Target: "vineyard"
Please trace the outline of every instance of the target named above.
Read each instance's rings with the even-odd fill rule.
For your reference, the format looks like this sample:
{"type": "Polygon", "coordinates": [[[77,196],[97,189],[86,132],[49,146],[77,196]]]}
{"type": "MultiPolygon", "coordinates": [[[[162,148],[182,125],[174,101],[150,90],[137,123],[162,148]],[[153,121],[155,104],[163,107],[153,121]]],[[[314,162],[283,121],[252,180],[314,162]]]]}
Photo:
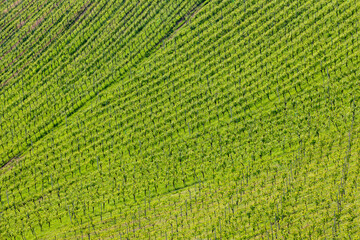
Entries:
{"type": "Polygon", "coordinates": [[[360,1],[352,0],[256,0],[170,0],[139,1],[93,0],[9,0],[0,2],[0,239],[293,239],[360,239],[360,56],[360,1]]]}

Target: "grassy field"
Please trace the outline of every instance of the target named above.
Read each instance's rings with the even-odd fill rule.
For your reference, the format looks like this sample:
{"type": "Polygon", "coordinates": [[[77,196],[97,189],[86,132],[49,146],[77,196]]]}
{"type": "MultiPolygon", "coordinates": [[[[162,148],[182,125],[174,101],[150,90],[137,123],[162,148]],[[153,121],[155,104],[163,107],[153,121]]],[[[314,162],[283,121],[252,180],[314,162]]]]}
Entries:
{"type": "Polygon", "coordinates": [[[242,0],[139,1],[11,0],[0,2],[0,239],[351,239],[360,239],[360,124],[360,43],[359,39],[360,1],[352,0],[309,1],[269,0],[242,0]]]}

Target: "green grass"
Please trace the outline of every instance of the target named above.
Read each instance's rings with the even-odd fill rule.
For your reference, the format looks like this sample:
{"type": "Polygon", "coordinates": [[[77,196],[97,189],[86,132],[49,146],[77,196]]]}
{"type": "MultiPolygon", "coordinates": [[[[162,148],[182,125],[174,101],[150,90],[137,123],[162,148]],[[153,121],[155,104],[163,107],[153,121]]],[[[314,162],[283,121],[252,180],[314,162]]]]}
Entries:
{"type": "Polygon", "coordinates": [[[360,4],[356,1],[154,1],[68,1],[26,2],[8,1],[0,4],[0,167],[0,239],[7,239],[234,239],[358,239],[360,230],[358,177],[360,169],[359,120],[359,32],[360,4]]]}

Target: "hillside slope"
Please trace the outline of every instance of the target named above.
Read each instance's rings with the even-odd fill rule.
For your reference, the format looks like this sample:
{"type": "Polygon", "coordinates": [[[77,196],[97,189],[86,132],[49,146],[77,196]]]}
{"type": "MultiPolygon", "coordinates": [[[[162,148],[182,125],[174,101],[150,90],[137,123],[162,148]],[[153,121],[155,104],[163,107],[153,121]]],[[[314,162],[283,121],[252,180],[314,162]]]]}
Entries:
{"type": "Polygon", "coordinates": [[[358,179],[360,171],[359,111],[360,81],[359,36],[360,2],[355,0],[309,1],[232,1],[193,0],[189,1],[77,1],[71,0],[49,1],[13,0],[0,3],[0,239],[221,239],[311,239],[356,239],[360,237],[360,209],[358,179]]]}

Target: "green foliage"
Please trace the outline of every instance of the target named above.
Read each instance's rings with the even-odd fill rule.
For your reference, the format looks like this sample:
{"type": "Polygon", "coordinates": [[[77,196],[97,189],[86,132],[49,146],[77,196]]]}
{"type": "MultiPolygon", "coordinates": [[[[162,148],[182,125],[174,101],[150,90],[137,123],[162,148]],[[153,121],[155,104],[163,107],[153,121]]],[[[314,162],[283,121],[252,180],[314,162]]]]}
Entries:
{"type": "Polygon", "coordinates": [[[0,239],[104,239],[113,237],[123,239],[247,239],[266,238],[305,239],[310,238],[355,239],[359,231],[358,176],[360,170],[359,121],[359,35],[358,31],[360,3],[356,1],[204,1],[200,0],[180,1],[31,1],[13,1],[4,1],[0,6],[0,183],[0,239]]]}

